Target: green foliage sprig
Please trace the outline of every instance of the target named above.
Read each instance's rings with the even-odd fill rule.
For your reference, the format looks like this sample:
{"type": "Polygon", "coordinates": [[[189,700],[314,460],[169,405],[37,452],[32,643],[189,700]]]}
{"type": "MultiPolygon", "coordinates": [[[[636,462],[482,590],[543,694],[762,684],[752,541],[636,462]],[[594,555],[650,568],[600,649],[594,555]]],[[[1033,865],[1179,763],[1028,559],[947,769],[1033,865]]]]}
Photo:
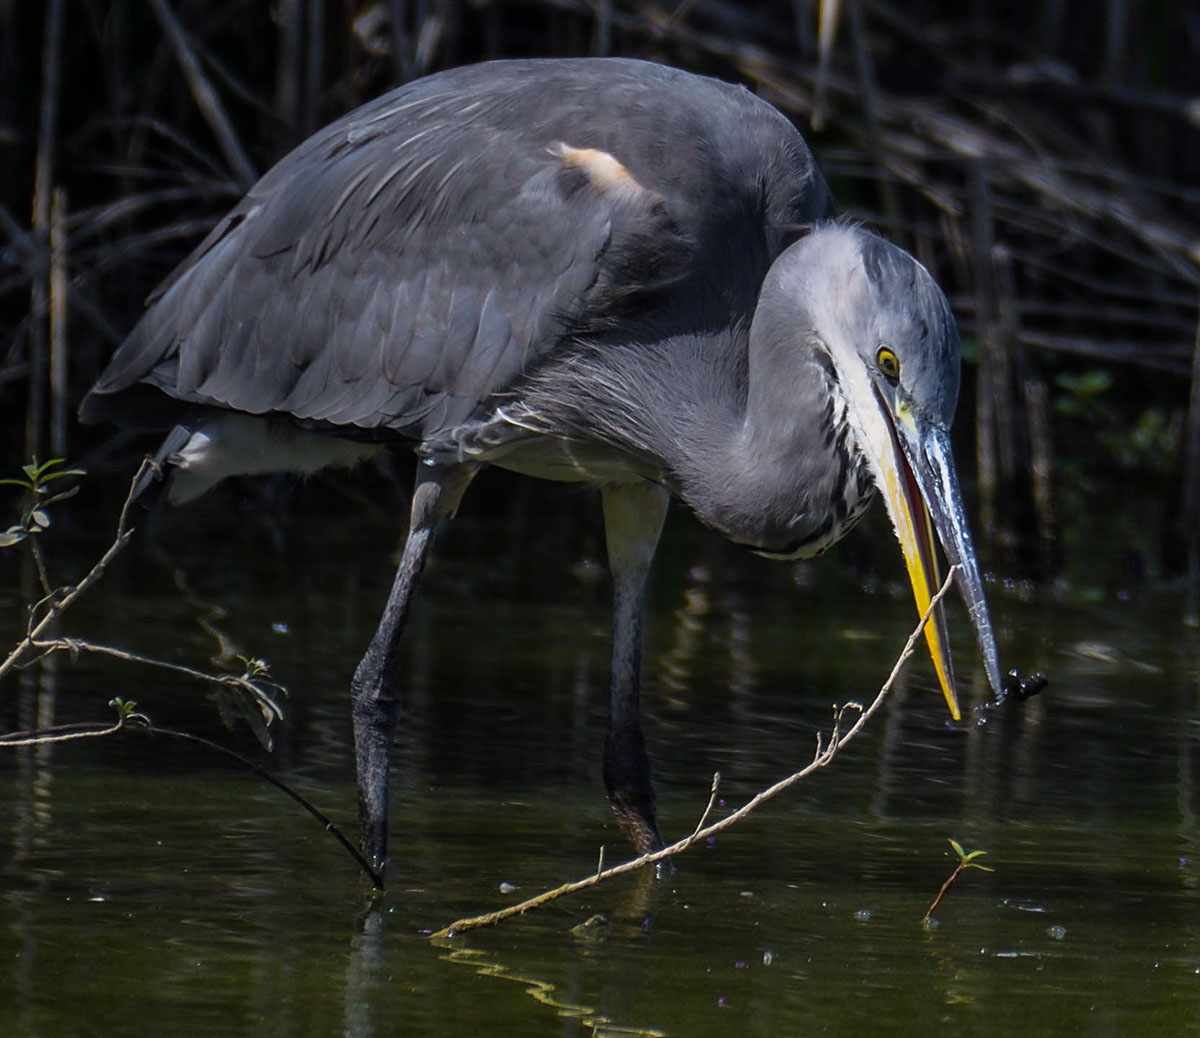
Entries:
{"type": "Polygon", "coordinates": [[[79,491],[78,484],[56,492],[55,481],[70,477],[82,477],[86,473],[81,469],[60,467],[67,463],[61,458],[50,459],[40,464],[36,458],[22,466],[22,477],[0,479],[0,486],[14,486],[22,488],[27,493],[27,503],[18,522],[0,533],[0,548],[12,546],[48,528],[51,522],[49,507],[69,498],[79,491]]]}
{"type": "Polygon", "coordinates": [[[975,860],[988,852],[981,850],[975,850],[968,852],[954,839],[950,838],[948,842],[958,858],[955,869],[943,884],[937,895],[927,910],[921,922],[925,925],[929,925],[933,913],[961,872],[970,868],[978,869],[987,872],[994,872],[993,868],[980,864],[975,860]]]}

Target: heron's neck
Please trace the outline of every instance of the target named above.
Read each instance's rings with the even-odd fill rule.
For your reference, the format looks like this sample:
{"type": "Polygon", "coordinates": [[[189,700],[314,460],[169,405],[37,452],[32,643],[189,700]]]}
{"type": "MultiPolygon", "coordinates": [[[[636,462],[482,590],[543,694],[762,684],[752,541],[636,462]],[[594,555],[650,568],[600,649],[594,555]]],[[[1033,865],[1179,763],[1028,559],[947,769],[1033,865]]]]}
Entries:
{"type": "Polygon", "coordinates": [[[737,542],[769,552],[812,554],[832,543],[861,512],[871,494],[845,421],[845,406],[830,367],[820,350],[796,345],[794,331],[775,348],[733,327],[710,338],[692,335],[655,343],[584,347],[567,362],[533,374],[523,397],[533,426],[564,444],[597,444],[620,460],[617,469],[660,480],[707,524],[737,542]]]}
{"type": "Polygon", "coordinates": [[[715,407],[714,427],[720,434],[695,438],[702,448],[680,461],[680,494],[703,521],[736,541],[772,553],[803,556],[818,553],[838,539],[861,514],[873,492],[854,443],[838,381],[823,352],[789,341],[781,352],[751,337],[744,397],[736,409],[715,407]]]}

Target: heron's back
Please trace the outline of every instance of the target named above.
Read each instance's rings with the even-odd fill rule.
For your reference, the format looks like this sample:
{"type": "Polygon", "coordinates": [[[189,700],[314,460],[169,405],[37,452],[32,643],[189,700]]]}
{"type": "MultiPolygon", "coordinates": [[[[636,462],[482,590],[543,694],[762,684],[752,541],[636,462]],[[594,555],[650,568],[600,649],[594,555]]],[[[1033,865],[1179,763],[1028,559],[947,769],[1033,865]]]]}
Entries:
{"type": "Polygon", "coordinates": [[[273,167],[149,299],[149,308],[83,403],[83,418],[153,426],[173,424],[182,409],[211,408],[286,417],[302,426],[357,439],[429,439],[489,414],[520,391],[521,380],[577,344],[659,342],[747,326],[761,280],[798,225],[817,219],[828,207],[827,191],[802,139],[781,114],[743,89],[653,64],[615,59],[498,62],[452,70],[401,87],[320,130],[273,167]]]}

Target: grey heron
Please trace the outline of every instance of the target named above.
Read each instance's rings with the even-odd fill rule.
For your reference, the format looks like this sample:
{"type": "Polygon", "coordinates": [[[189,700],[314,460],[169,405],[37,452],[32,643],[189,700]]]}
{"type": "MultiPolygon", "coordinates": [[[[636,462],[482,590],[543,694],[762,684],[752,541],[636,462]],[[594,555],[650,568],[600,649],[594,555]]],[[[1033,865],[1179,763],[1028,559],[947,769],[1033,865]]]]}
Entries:
{"type": "MultiPolygon", "coordinates": [[[[386,447],[409,447],[419,456],[406,544],[378,627],[352,679],[361,845],[376,868],[385,865],[389,752],[402,700],[396,653],[413,594],[435,536],[482,465],[600,487],[613,589],[612,669],[603,776],[618,819],[638,851],[662,846],[639,706],[644,585],[671,496],[711,528],[761,554],[794,559],[824,552],[857,521],[879,488],[900,541],[919,610],[926,608],[936,576],[934,529],[957,573],[992,689],[1001,692],[997,651],[950,450],[949,431],[959,387],[959,341],[947,299],[917,260],[863,228],[828,220],[829,193],[800,134],[780,112],[747,90],[652,63],[617,58],[497,62],[454,69],[402,86],[318,131],[273,167],[148,299],[148,308],[81,405],[83,419],[170,431],[163,451],[173,470],[168,495],[179,503],[228,475],[351,463],[386,447]]],[[[939,614],[926,629],[934,666],[950,712],[959,716],[944,619],[939,614]]]]}

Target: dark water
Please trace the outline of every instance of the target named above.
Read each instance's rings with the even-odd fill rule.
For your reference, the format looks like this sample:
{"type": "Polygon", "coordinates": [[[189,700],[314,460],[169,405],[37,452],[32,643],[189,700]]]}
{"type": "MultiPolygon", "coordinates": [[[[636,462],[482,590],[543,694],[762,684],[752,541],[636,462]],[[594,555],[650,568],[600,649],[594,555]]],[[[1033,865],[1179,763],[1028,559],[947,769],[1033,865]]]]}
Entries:
{"type": "MultiPolygon", "coordinates": [[[[1004,662],[1050,672],[1045,695],[981,724],[949,725],[928,665],[920,658],[863,738],[826,770],[679,862],[669,881],[626,876],[491,930],[433,943],[426,932],[592,872],[602,843],[611,863],[624,854],[599,782],[606,691],[608,610],[594,504],[585,493],[487,483],[445,543],[407,638],[410,705],[396,751],[392,837],[397,864],[387,896],[375,901],[347,855],[295,803],[223,757],[170,739],[131,736],[0,754],[0,813],[7,836],[2,876],[0,1034],[557,1035],[1057,1034],[1168,1035],[1200,1032],[1200,844],[1195,799],[1200,647],[1173,592],[1120,586],[1119,553],[1094,552],[1093,587],[1058,596],[991,585],[1004,662]],[[994,872],[962,875],[926,930],[920,917],[954,865],[947,838],[985,850],[994,872]],[[596,912],[610,922],[596,937],[571,932],[596,912]]],[[[674,515],[655,576],[644,703],[665,831],[680,836],[694,827],[719,769],[726,810],[809,761],[835,701],[868,697],[884,678],[913,621],[892,537],[878,515],[835,555],[799,569],[749,557],[674,515]]],[[[227,493],[145,530],[65,632],[204,667],[217,644],[198,622],[210,602],[227,610],[215,623],[240,652],[265,657],[291,693],[268,765],[352,831],[353,795],[346,683],[386,593],[398,526],[391,502],[349,482],[305,488],[282,514],[227,493]],[[189,594],[175,587],[171,565],[185,573],[189,594]]],[[[106,718],[111,696],[133,698],[157,723],[200,733],[256,755],[251,735],[223,730],[203,687],[141,667],[86,656],[27,671],[0,691],[5,727],[106,718]]],[[[49,558],[65,576],[98,551],[112,511],[83,499],[49,558]]],[[[960,677],[972,704],[985,698],[964,616],[953,615],[960,677]]],[[[20,625],[20,566],[0,558],[4,643],[20,625]]]]}

